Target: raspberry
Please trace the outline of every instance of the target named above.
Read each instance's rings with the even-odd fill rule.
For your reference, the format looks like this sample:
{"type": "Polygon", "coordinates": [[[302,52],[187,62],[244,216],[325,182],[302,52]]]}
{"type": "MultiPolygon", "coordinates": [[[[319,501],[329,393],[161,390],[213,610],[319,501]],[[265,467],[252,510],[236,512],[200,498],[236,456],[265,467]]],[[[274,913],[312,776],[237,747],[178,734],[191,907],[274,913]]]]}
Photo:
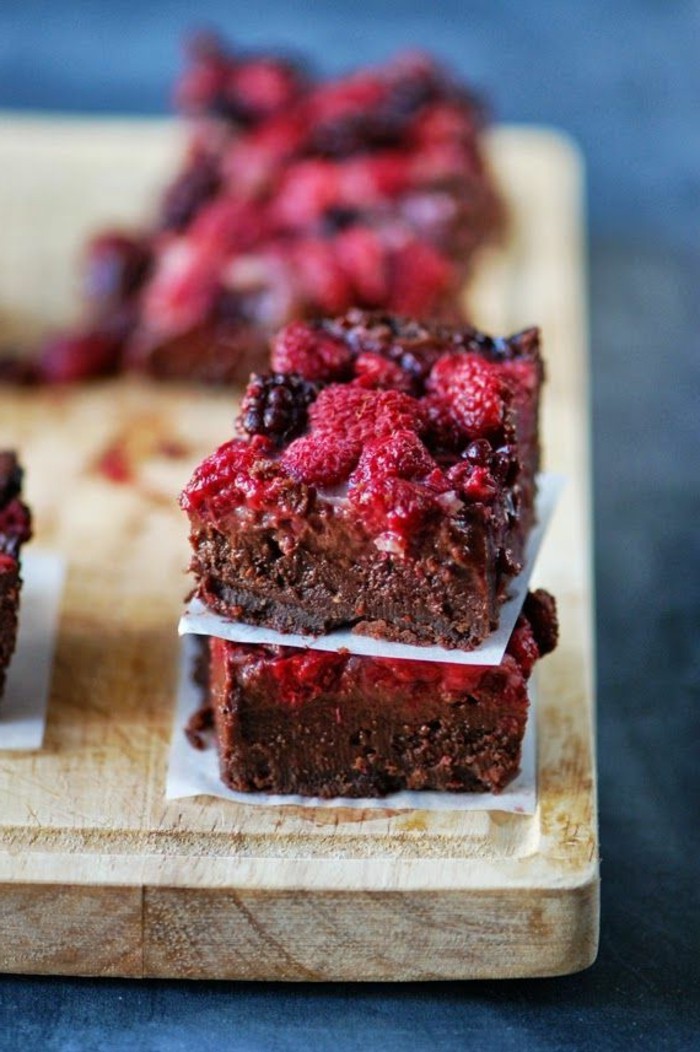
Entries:
{"type": "Polygon", "coordinates": [[[388,294],[388,279],[387,254],[376,232],[367,227],[353,226],[338,234],[333,245],[338,260],[356,292],[355,301],[373,305],[379,305],[386,301],[388,294]]]}
{"type": "Polygon", "coordinates": [[[95,331],[61,334],[48,338],[41,349],[38,364],[38,376],[43,382],[59,384],[76,382],[95,377],[111,374],[117,369],[121,351],[121,342],[111,334],[95,331]]]}
{"type": "Polygon", "coordinates": [[[299,91],[301,81],[297,71],[282,61],[265,58],[259,58],[241,64],[232,77],[232,81],[239,106],[248,115],[258,120],[266,118],[293,103],[299,91]]]}
{"type": "Polygon", "coordinates": [[[344,204],[354,206],[363,210],[399,196],[409,188],[411,175],[408,161],[399,150],[388,150],[378,154],[354,158],[338,166],[336,175],[338,199],[344,204]]]}
{"type": "Polygon", "coordinates": [[[411,393],[413,386],[411,375],[406,372],[394,362],[390,361],[378,354],[370,352],[364,352],[359,354],[355,362],[355,384],[362,387],[371,388],[393,389],[411,393]]]}
{"type": "Polygon", "coordinates": [[[352,75],[317,89],[309,100],[309,115],[314,124],[334,121],[358,113],[362,115],[373,112],[386,96],[386,88],[377,77],[361,73],[352,75]]]}
{"type": "Polygon", "coordinates": [[[299,497],[294,491],[294,483],[284,471],[272,458],[275,451],[273,443],[263,436],[255,435],[249,441],[234,439],[224,444],[198,466],[180,497],[180,505],[185,511],[216,520],[220,517],[225,518],[233,509],[244,506],[252,510],[273,507],[291,507],[299,497]]]}
{"type": "Polygon", "coordinates": [[[271,364],[274,371],[281,373],[294,372],[308,380],[327,381],[348,379],[352,373],[352,353],[344,343],[310,324],[298,321],[288,324],[276,337],[272,345],[271,364]]]}
{"type": "Polygon", "coordinates": [[[337,166],[330,162],[319,160],[304,160],[290,166],[282,177],[273,209],[275,217],[282,226],[290,229],[307,228],[318,222],[323,215],[334,206],[340,203],[337,166]]]}
{"type": "Polygon", "coordinates": [[[371,531],[387,531],[395,536],[402,547],[411,535],[425,526],[428,520],[441,513],[441,506],[437,497],[448,489],[447,480],[414,431],[398,430],[390,436],[368,442],[362,454],[357,468],[351,476],[348,494],[351,501],[362,513],[371,531]]]}
{"type": "Polygon", "coordinates": [[[398,313],[421,317],[437,313],[441,301],[456,284],[456,272],[452,264],[433,247],[417,240],[413,240],[394,252],[391,264],[392,274],[388,307],[398,313]]]}
{"type": "Polygon", "coordinates": [[[266,436],[281,445],[302,432],[306,428],[308,407],[317,395],[316,385],[295,374],[279,374],[273,373],[265,376],[254,374],[246,390],[241,407],[240,424],[243,431],[251,435],[258,434],[266,436]]]}
{"type": "Polygon", "coordinates": [[[291,262],[300,291],[307,305],[307,314],[312,307],[314,313],[334,314],[347,308],[353,297],[352,287],[349,279],[336,256],[332,243],[317,238],[308,238],[297,243],[291,256],[291,262]]]}
{"type": "Polygon", "coordinates": [[[438,401],[443,398],[449,403],[449,415],[460,434],[469,439],[479,438],[500,432],[504,426],[510,391],[499,375],[497,368],[473,354],[452,354],[441,357],[431,371],[427,384],[428,390],[435,393],[438,401]]]}
{"type": "Polygon", "coordinates": [[[411,480],[425,479],[433,473],[437,465],[415,432],[407,430],[398,430],[390,436],[374,439],[368,442],[363,451],[358,468],[353,479],[353,485],[360,485],[366,482],[391,478],[399,478],[411,480]]]}
{"type": "Polygon", "coordinates": [[[309,416],[313,429],[320,429],[364,443],[376,437],[389,436],[398,430],[422,432],[424,424],[420,403],[414,398],[399,391],[376,391],[352,386],[344,387],[334,385],[324,389],[310,409],[309,416]]]}
{"type": "Polygon", "coordinates": [[[336,692],[348,657],[344,654],[309,650],[304,652],[293,651],[290,656],[282,656],[265,664],[274,682],[274,696],[283,704],[296,708],[312,700],[322,694],[336,692]]]}
{"type": "Polygon", "coordinates": [[[250,251],[266,238],[267,230],[266,216],[264,210],[251,202],[223,196],[205,204],[190,227],[187,238],[196,243],[199,252],[214,254],[223,260],[234,250],[239,253],[250,251]]]}
{"type": "Polygon", "coordinates": [[[199,253],[197,247],[186,238],[176,238],[160,254],[156,271],[145,289],[142,304],[143,321],[146,327],[161,333],[185,331],[195,326],[208,316],[216,302],[220,291],[218,279],[218,260],[216,256],[199,253]]]}
{"type": "Polygon", "coordinates": [[[296,479],[309,485],[332,487],[345,481],[356,466],[361,450],[360,444],[349,439],[339,438],[322,431],[312,433],[297,439],[287,448],[282,459],[284,465],[296,479]]]}

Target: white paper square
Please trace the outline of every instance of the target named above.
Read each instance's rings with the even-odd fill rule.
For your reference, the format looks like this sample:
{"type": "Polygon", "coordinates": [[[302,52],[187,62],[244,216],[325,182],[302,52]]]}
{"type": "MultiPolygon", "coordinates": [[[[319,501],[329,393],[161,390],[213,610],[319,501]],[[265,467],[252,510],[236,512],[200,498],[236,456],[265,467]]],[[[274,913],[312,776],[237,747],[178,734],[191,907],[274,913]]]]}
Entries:
{"type": "Polygon", "coordinates": [[[0,750],[36,750],[42,747],[57,633],[58,617],[65,576],[65,560],[54,553],[31,549],[22,553],[22,571],[23,584],[21,592],[17,646],[9,667],[4,694],[0,701],[0,750]]]}

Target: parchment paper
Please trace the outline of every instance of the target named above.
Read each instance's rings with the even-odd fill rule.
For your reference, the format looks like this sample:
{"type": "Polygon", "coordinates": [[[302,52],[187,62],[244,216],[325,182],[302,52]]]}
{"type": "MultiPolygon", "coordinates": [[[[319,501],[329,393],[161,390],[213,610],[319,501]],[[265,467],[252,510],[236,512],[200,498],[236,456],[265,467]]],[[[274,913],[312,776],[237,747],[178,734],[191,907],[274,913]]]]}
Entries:
{"type": "Polygon", "coordinates": [[[530,690],[531,706],[524,739],[520,774],[502,793],[475,793],[401,792],[379,799],[334,798],[329,800],[309,797],[235,792],[224,786],[219,777],[217,749],[213,743],[204,750],[195,749],[187,740],[184,729],[190,716],[198,709],[201,702],[201,690],[192,683],[191,672],[196,643],[192,638],[184,637],[181,647],[178,692],[170,750],[165,797],[171,799],[199,796],[216,797],[248,805],[280,807],[293,805],[299,807],[370,809],[374,810],[415,809],[430,811],[495,811],[530,814],[536,810],[536,716],[532,685],[530,690]]]}
{"type": "Polygon", "coordinates": [[[538,480],[537,522],[529,538],[523,570],[511,584],[510,597],[502,607],[499,626],[480,646],[470,651],[463,651],[435,646],[414,646],[377,640],[345,630],[336,630],[319,637],[279,632],[266,628],[229,620],[209,611],[197,598],[190,601],[179,623],[179,635],[194,634],[213,636],[236,642],[302,647],[334,652],[343,649],[359,655],[400,659],[429,661],[468,665],[493,666],[500,664],[522,606],[543,538],[565,481],[562,475],[542,474],[538,480]]]}
{"type": "Polygon", "coordinates": [[[51,552],[30,549],[22,554],[22,568],[23,586],[21,596],[17,646],[9,668],[4,695],[0,700],[0,750],[36,750],[42,747],[57,631],[58,617],[65,576],[65,563],[63,558],[51,552]]]}

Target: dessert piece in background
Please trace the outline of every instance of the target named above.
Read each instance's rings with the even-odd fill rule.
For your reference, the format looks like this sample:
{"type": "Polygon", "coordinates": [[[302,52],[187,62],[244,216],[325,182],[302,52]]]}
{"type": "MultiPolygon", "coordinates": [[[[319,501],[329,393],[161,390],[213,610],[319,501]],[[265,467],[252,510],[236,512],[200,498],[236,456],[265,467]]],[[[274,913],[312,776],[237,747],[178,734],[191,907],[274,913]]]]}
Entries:
{"type": "Polygon", "coordinates": [[[225,443],[196,469],[180,500],[190,519],[196,594],[209,608],[226,617],[289,632],[320,634],[341,626],[386,640],[472,649],[496,627],[509,581],[520,571],[527,537],[534,520],[535,479],[539,464],[538,411],[543,369],[537,329],[496,340],[472,329],[355,310],[336,320],[291,323],[275,337],[270,374],[253,376],[246,392],[238,424],[240,436],[225,443]]]}
{"type": "Polygon", "coordinates": [[[46,340],[33,378],[63,383],[130,368],[161,377],[218,383],[245,382],[251,370],[264,368],[270,334],[290,320],[340,313],[351,307],[378,308],[419,317],[463,318],[462,290],[476,249],[501,227],[501,205],[482,151],[483,108],[473,95],[424,54],[406,54],[378,67],[320,83],[288,59],[230,51],[213,37],[199,37],[191,48],[190,63],[177,88],[178,105],[188,121],[188,140],[181,169],[165,189],[152,224],[139,231],[105,231],[87,245],[84,268],[85,316],[81,328],[46,340]]]}
{"type": "Polygon", "coordinates": [[[250,646],[210,638],[205,708],[194,717],[189,731],[195,744],[200,744],[202,729],[214,725],[222,780],[233,790],[331,797],[378,797],[406,789],[457,792],[502,791],[520,768],[521,749],[528,713],[528,681],[535,662],[556,647],[557,625],[554,599],[542,590],[529,594],[501,664],[491,668],[380,658],[258,645],[250,646]]]}
{"type": "Polygon", "coordinates": [[[31,538],[31,517],[28,509],[21,499],[23,473],[13,452],[0,451],[0,697],[4,688],[7,669],[16,645],[21,584],[20,552],[22,545],[31,538]]]}

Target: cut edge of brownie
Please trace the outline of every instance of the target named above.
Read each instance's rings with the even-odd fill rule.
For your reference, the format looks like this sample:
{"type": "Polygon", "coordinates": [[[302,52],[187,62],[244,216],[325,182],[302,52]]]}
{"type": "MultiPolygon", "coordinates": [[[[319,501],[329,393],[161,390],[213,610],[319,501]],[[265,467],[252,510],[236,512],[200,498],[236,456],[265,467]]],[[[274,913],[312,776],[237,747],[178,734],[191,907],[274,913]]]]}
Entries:
{"type": "Polygon", "coordinates": [[[15,453],[11,451],[0,451],[0,698],[4,690],[8,667],[16,647],[21,587],[22,583],[20,561],[21,547],[31,538],[31,518],[28,507],[21,500],[23,473],[15,453]]]}

